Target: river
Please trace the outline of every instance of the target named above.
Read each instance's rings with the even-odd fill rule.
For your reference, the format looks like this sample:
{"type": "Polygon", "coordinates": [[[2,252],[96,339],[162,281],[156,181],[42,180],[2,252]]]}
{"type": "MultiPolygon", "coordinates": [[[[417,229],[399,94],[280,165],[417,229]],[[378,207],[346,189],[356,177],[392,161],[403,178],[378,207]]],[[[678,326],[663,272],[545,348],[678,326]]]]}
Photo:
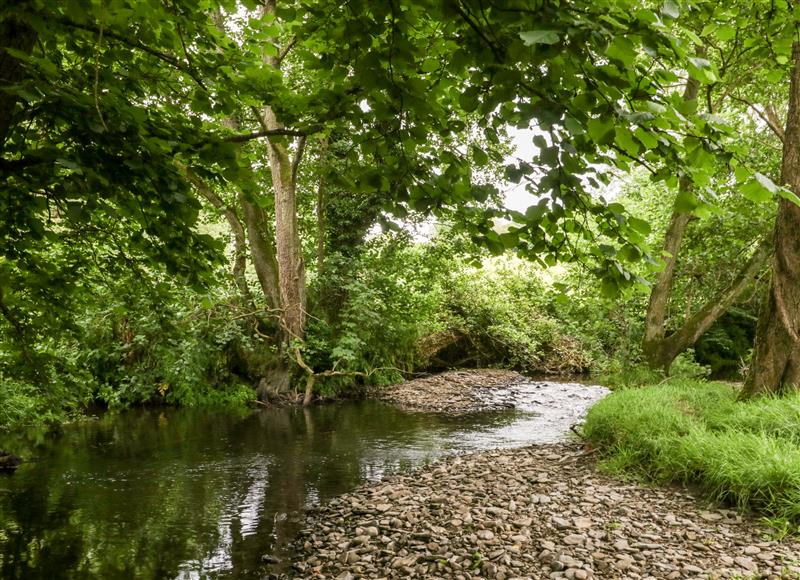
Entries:
{"type": "Polygon", "coordinates": [[[269,559],[287,560],[289,543],[302,525],[304,511],[389,472],[420,466],[444,454],[557,441],[567,436],[570,425],[580,420],[588,407],[607,393],[606,389],[569,383],[533,382],[491,392],[489,396],[516,405],[512,410],[455,417],[406,412],[377,401],[347,402],[308,408],[280,408],[243,412],[195,410],[130,410],[68,425],[55,432],[33,431],[0,435],[0,447],[29,459],[12,475],[0,476],[0,578],[261,578],[276,567],[269,559]]]}

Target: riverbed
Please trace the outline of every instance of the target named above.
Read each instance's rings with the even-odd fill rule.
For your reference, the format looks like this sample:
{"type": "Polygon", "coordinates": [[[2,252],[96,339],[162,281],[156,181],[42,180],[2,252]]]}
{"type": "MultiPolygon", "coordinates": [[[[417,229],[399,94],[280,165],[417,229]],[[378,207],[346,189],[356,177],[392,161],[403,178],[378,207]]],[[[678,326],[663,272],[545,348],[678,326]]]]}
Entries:
{"type": "Polygon", "coordinates": [[[379,401],[350,402],[306,408],[279,408],[245,412],[217,412],[190,410],[135,410],[84,421],[47,434],[34,431],[0,436],[0,446],[30,459],[12,476],[0,476],[0,576],[4,578],[69,577],[94,578],[138,577],[192,578],[205,577],[237,578],[260,577],[290,558],[289,546],[303,525],[305,512],[370,481],[377,481],[388,474],[418,467],[446,455],[559,441],[568,437],[570,426],[579,421],[591,404],[606,394],[606,389],[572,383],[533,382],[485,391],[488,406],[514,406],[507,410],[454,417],[406,411],[379,401]]]}

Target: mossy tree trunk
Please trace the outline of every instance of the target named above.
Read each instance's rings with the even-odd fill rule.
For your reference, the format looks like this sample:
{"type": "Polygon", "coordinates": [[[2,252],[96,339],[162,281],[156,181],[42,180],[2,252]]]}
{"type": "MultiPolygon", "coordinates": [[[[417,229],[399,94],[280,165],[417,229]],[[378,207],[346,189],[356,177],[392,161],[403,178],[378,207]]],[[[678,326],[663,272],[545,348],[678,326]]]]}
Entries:
{"type": "MultiPolygon", "coordinates": [[[[761,313],[757,329],[753,359],[742,395],[742,399],[764,394],[780,394],[800,386],[800,207],[788,199],[781,199],[774,231],[775,250],[772,279],[769,294],[761,313]]],[[[795,42],[793,49],[793,66],[790,86],[789,105],[784,140],[781,176],[783,184],[795,193],[800,193],[800,43],[795,42]]]]}

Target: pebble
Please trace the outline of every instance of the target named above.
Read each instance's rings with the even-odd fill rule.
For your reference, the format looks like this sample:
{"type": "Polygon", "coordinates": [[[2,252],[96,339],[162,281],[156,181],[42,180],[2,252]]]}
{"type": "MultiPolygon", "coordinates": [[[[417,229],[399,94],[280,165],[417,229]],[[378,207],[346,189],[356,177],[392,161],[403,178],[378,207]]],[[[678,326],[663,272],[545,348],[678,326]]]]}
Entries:
{"type": "Polygon", "coordinates": [[[596,471],[594,456],[573,442],[507,450],[495,450],[447,458],[420,469],[363,486],[310,513],[293,547],[292,573],[284,578],[316,577],[340,580],[391,578],[423,578],[566,579],[622,578],[634,580],[698,578],[794,577],[800,544],[797,539],[765,542],[766,531],[755,522],[728,510],[710,510],[687,492],[676,489],[644,487],[610,478],[596,471]],[[540,501],[545,493],[549,501],[540,501]]]}
{"type": "Polygon", "coordinates": [[[488,403],[482,395],[485,390],[500,387],[510,387],[531,380],[513,371],[496,369],[476,369],[452,371],[412,380],[381,388],[374,393],[375,396],[410,411],[459,415],[480,411],[502,410],[513,407],[513,403],[500,401],[488,403]]]}

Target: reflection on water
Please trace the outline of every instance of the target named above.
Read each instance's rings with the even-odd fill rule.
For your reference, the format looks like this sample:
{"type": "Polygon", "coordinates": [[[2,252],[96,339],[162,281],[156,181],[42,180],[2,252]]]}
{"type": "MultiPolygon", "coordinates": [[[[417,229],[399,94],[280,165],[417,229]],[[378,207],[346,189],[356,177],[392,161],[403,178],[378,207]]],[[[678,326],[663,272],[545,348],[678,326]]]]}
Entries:
{"type": "Polygon", "coordinates": [[[32,459],[11,476],[0,477],[0,578],[139,578],[260,577],[274,568],[263,560],[264,554],[285,558],[285,547],[300,528],[304,508],[316,505],[390,471],[418,465],[445,453],[557,440],[603,390],[573,385],[534,383],[490,395],[515,400],[518,410],[456,418],[407,413],[377,402],[349,403],[303,409],[265,409],[247,414],[182,410],[131,411],[64,428],[59,434],[28,433],[2,436],[0,447],[32,459]]]}

